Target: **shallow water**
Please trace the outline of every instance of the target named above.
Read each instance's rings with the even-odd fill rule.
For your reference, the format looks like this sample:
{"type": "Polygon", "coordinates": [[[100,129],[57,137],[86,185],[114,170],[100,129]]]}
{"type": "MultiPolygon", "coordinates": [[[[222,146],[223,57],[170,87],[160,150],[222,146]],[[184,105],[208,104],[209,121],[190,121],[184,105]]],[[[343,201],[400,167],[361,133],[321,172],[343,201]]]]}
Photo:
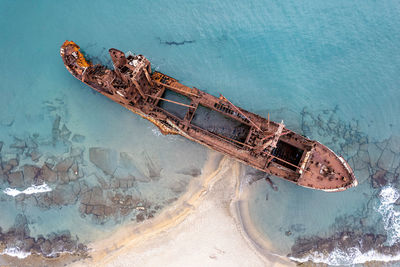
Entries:
{"type": "MultiPolygon", "coordinates": [[[[399,144],[396,140],[400,128],[398,79],[400,72],[399,6],[396,1],[377,2],[373,1],[356,2],[338,1],[334,3],[254,0],[249,2],[229,1],[122,2],[118,6],[109,1],[84,2],[50,1],[0,1],[0,47],[3,52],[0,58],[1,83],[0,88],[0,141],[5,142],[1,151],[2,162],[18,157],[18,164],[13,171],[17,171],[27,164],[42,168],[45,163],[52,165],[71,160],[79,167],[76,175],[69,166],[67,174],[61,170],[56,178],[45,182],[53,191],[15,196],[0,193],[1,218],[0,225],[4,233],[14,225],[27,226],[31,237],[44,236],[68,230],[72,239],[85,243],[110,232],[121,224],[154,216],[183,193],[191,177],[199,174],[207,156],[207,149],[176,136],[161,136],[155,127],[74,79],[65,69],[59,56],[59,47],[65,39],[76,41],[93,60],[109,64],[107,49],[111,47],[143,54],[152,61],[152,67],[176,78],[188,86],[195,86],[215,95],[221,93],[237,105],[277,121],[283,119],[289,128],[321,141],[348,159],[360,182],[358,187],[340,193],[330,194],[301,188],[277,178],[271,180],[279,187],[276,192],[263,180],[252,183],[249,208],[255,227],[275,244],[277,252],[284,255],[292,253],[296,240],[311,240],[317,236],[332,241],[332,251],[343,250],[342,243],[331,240],[340,233],[361,228],[361,232],[387,235],[387,245],[397,244],[398,228],[397,206],[381,198],[385,188],[398,189],[399,144]],[[58,200],[59,191],[64,198],[58,200]],[[118,207],[111,211],[106,207],[118,207]]],[[[1,192],[12,187],[22,191],[42,181],[35,177],[13,184],[2,177],[1,192]]],[[[305,253],[291,256],[304,257],[318,252],[303,249],[305,253]]],[[[326,257],[322,261],[336,262],[326,257]]],[[[366,238],[357,233],[359,239],[366,238]]]]}

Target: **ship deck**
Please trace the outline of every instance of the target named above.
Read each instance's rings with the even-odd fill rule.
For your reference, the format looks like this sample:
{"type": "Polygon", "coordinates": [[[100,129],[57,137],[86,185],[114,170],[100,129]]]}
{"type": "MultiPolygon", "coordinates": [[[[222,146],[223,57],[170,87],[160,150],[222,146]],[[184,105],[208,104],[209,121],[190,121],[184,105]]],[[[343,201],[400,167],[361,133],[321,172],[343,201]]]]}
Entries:
{"type": "Polygon", "coordinates": [[[331,191],[343,190],[354,185],[356,181],[353,172],[345,161],[320,143],[308,139],[284,127],[283,123],[277,123],[237,107],[222,95],[218,98],[195,88],[187,87],[175,79],[159,72],[151,70],[149,62],[142,56],[130,56],[126,58],[124,53],[115,49],[110,49],[110,54],[114,64],[115,70],[110,70],[101,65],[87,66],[78,60],[83,61],[76,47],[66,45],[60,50],[67,69],[77,78],[111,99],[156,124],[163,133],[179,134],[215,150],[233,157],[242,162],[267,173],[277,176],[306,187],[331,191]]]}

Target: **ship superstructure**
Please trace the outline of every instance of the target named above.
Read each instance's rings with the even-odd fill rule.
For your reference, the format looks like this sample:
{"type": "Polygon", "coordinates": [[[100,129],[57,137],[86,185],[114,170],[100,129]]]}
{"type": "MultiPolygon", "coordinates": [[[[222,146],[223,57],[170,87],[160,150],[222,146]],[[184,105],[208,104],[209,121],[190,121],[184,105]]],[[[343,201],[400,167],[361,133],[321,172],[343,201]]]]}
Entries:
{"type": "Polygon", "coordinates": [[[311,140],[286,128],[283,122],[277,123],[237,107],[223,96],[215,97],[196,88],[190,88],[180,83],[175,79],[157,71],[152,71],[150,62],[143,55],[126,54],[116,49],[109,50],[114,67],[113,71],[100,64],[94,65],[87,61],[75,43],[67,40],[62,46],[60,52],[67,69],[78,79],[109,98],[154,123],[163,134],[178,134],[230,156],[242,162],[255,168],[305,187],[327,191],[341,191],[356,185],[357,181],[351,168],[344,158],[336,155],[333,151],[316,141],[311,140]]]}

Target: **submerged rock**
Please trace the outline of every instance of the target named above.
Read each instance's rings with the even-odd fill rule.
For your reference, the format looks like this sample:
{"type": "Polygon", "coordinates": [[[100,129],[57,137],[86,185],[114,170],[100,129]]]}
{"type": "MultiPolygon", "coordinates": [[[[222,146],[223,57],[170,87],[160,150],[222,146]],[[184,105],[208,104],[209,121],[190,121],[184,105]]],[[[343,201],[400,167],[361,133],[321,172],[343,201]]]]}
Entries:
{"type": "Polygon", "coordinates": [[[55,169],[58,172],[67,172],[74,162],[73,158],[69,157],[61,161],[56,164],[55,169]]]}
{"type": "Polygon", "coordinates": [[[72,138],[72,141],[75,142],[79,143],[83,143],[85,139],[85,136],[78,134],[74,134],[72,138]]]}
{"type": "Polygon", "coordinates": [[[67,128],[65,124],[64,124],[61,130],[59,135],[61,139],[66,140],[68,140],[71,134],[71,131],[67,128]]]}
{"type": "Polygon", "coordinates": [[[31,185],[37,182],[38,178],[40,175],[41,168],[38,167],[33,165],[24,165],[23,167],[25,184],[27,185],[31,185]]]}
{"type": "Polygon", "coordinates": [[[177,172],[178,173],[194,177],[196,177],[200,175],[201,175],[202,172],[201,169],[197,168],[192,168],[190,169],[184,169],[177,172]]]}
{"type": "Polygon", "coordinates": [[[111,188],[116,189],[126,189],[134,187],[135,177],[131,175],[126,176],[128,177],[122,178],[115,178],[111,180],[111,188]]]}
{"type": "Polygon", "coordinates": [[[90,161],[103,171],[104,173],[108,175],[112,175],[117,167],[118,159],[118,154],[113,150],[107,148],[97,147],[91,147],[89,150],[89,157],[90,161]]]}
{"type": "Polygon", "coordinates": [[[113,212],[112,208],[106,205],[106,202],[103,195],[103,190],[99,187],[95,187],[83,193],[81,200],[80,212],[87,215],[94,215],[94,216],[98,221],[102,221],[103,220],[108,216],[112,214],[113,212]]]}
{"type": "Polygon", "coordinates": [[[386,185],[387,183],[386,175],[387,171],[385,170],[379,170],[375,172],[375,173],[372,177],[372,186],[375,188],[381,187],[386,185]]]}
{"type": "Polygon", "coordinates": [[[149,157],[147,153],[144,154],[145,160],[145,164],[148,170],[148,174],[149,178],[153,180],[157,180],[160,178],[161,174],[162,168],[157,164],[149,157]]]}
{"type": "Polygon", "coordinates": [[[22,253],[29,253],[44,256],[42,257],[53,258],[59,257],[63,253],[68,253],[86,257],[88,250],[86,246],[75,239],[72,239],[71,235],[68,230],[59,234],[53,233],[47,236],[47,238],[40,235],[36,238],[30,236],[27,218],[23,214],[17,215],[13,226],[6,232],[2,232],[0,228],[0,251],[2,251],[6,248],[13,248],[18,247],[18,250],[22,253]]]}
{"type": "Polygon", "coordinates": [[[13,158],[11,159],[6,163],[11,166],[13,167],[11,168],[17,167],[19,165],[19,161],[18,158],[13,158]]]}
{"type": "Polygon", "coordinates": [[[339,264],[342,265],[352,264],[354,254],[354,250],[358,250],[362,253],[365,253],[374,250],[375,252],[390,256],[397,254],[400,247],[398,243],[394,244],[390,246],[385,243],[387,239],[385,235],[370,233],[364,233],[361,231],[356,232],[350,231],[342,231],[344,232],[339,232],[329,237],[321,237],[315,236],[308,238],[298,238],[295,242],[291,249],[291,252],[288,256],[295,260],[298,259],[303,259],[308,256],[319,255],[320,261],[323,256],[327,262],[330,254],[339,248],[341,252],[341,257],[337,258],[339,264]]]}
{"type": "Polygon", "coordinates": [[[8,127],[11,127],[13,125],[14,121],[14,117],[5,115],[2,117],[0,117],[0,125],[8,127]]]}
{"type": "Polygon", "coordinates": [[[42,179],[47,182],[52,183],[56,182],[57,180],[57,173],[50,168],[47,164],[44,164],[41,170],[40,175],[41,179],[42,179]]]}
{"type": "Polygon", "coordinates": [[[17,140],[15,140],[16,142],[10,145],[10,148],[23,149],[25,149],[27,146],[25,141],[17,138],[14,138],[17,140]]]}
{"type": "Polygon", "coordinates": [[[24,176],[22,171],[17,171],[8,174],[8,181],[10,185],[10,186],[16,188],[25,186],[24,185],[24,176]]]}
{"type": "Polygon", "coordinates": [[[60,132],[59,127],[60,129],[60,125],[61,117],[58,115],[56,115],[56,117],[53,123],[52,129],[53,139],[53,141],[55,137],[57,140],[60,132]]]}
{"type": "Polygon", "coordinates": [[[379,159],[378,164],[378,165],[381,169],[388,170],[391,168],[393,160],[395,156],[395,154],[391,151],[389,149],[385,149],[382,153],[379,159]]]}
{"type": "Polygon", "coordinates": [[[30,153],[30,158],[31,156],[32,161],[37,162],[39,160],[42,155],[43,154],[40,154],[36,149],[34,150],[30,153]]]}

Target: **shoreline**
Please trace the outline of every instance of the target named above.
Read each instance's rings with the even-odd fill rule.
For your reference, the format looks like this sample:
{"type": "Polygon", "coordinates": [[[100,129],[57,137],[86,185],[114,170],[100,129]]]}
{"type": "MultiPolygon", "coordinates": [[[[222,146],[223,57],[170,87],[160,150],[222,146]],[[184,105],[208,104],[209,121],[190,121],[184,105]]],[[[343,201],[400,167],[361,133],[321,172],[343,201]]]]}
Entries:
{"type": "Polygon", "coordinates": [[[295,266],[295,263],[284,257],[273,254],[273,245],[265,238],[261,238],[259,233],[251,222],[248,210],[247,193],[245,181],[241,178],[245,174],[241,164],[216,152],[210,152],[203,168],[203,173],[189,182],[186,192],[171,206],[167,208],[154,218],[139,224],[128,223],[109,233],[103,238],[88,244],[88,258],[80,258],[76,255],[64,254],[57,258],[47,259],[37,255],[32,255],[24,259],[6,256],[6,264],[21,264],[39,266],[50,263],[54,266],[130,266],[134,263],[143,266],[277,266],[295,266]]]}
{"type": "MultiPolygon", "coordinates": [[[[128,225],[122,227],[103,240],[99,240],[89,244],[91,258],[78,261],[68,266],[81,266],[90,264],[97,266],[128,266],[134,262],[144,266],[179,266],[183,263],[198,266],[212,265],[217,266],[235,265],[240,266],[285,266],[292,264],[271,254],[264,254],[257,246],[257,242],[251,241],[251,236],[240,215],[238,210],[240,164],[215,152],[210,152],[209,156],[203,169],[203,174],[191,181],[185,194],[171,207],[164,211],[154,219],[136,226],[128,225]]],[[[265,239],[264,244],[271,246],[265,239]]]]}
{"type": "Polygon", "coordinates": [[[284,256],[278,255],[273,252],[273,247],[272,243],[268,241],[266,237],[263,238],[261,233],[257,231],[255,225],[252,223],[248,207],[248,198],[249,189],[244,183],[245,181],[239,179],[244,175],[243,167],[237,177],[238,179],[235,194],[236,198],[232,200],[231,207],[233,210],[233,218],[237,221],[238,225],[238,230],[241,234],[244,240],[262,257],[274,262],[280,266],[280,264],[283,266],[296,266],[295,262],[292,261],[284,256]]]}

